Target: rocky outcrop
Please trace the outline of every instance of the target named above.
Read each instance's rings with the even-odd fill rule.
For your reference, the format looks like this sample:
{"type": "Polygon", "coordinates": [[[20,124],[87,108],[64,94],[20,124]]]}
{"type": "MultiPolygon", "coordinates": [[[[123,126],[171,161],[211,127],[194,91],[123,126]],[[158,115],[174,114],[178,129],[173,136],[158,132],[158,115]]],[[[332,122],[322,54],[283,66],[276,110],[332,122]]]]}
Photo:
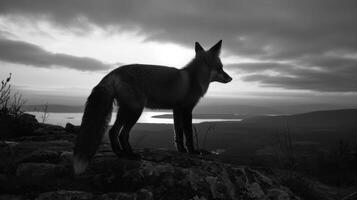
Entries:
{"type": "Polygon", "coordinates": [[[34,115],[29,114],[25,113],[20,113],[22,114],[18,115],[0,114],[0,139],[4,139],[16,137],[21,136],[33,135],[35,130],[39,127],[39,124],[34,115]]]}
{"type": "Polygon", "coordinates": [[[78,133],[79,132],[80,126],[76,126],[70,123],[67,123],[65,127],[65,130],[70,133],[78,133]]]}
{"type": "Polygon", "coordinates": [[[49,199],[126,199],[130,200],[139,199],[147,200],[156,199],[198,200],[219,199],[300,199],[286,187],[282,186],[270,170],[252,168],[244,166],[238,166],[222,163],[216,155],[196,156],[158,149],[136,149],[143,159],[139,160],[130,160],[117,158],[111,151],[108,143],[104,143],[90,164],[86,172],[78,176],[73,175],[72,164],[72,154],[74,134],[66,132],[65,128],[41,124],[41,130],[36,130],[41,133],[36,136],[24,137],[12,142],[6,141],[1,142],[0,149],[2,163],[0,166],[0,199],[36,199],[40,200],[49,199]]]}

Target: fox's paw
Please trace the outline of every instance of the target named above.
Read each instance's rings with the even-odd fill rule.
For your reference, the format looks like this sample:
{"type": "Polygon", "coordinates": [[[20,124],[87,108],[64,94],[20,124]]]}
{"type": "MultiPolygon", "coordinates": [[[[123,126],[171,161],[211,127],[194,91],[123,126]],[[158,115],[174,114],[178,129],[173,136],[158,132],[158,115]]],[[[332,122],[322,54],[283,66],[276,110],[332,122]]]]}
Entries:
{"type": "Polygon", "coordinates": [[[123,157],[124,153],[125,152],[121,151],[117,150],[119,151],[113,151],[116,155],[116,156],[120,158],[123,157]]]}
{"type": "Polygon", "coordinates": [[[177,147],[177,151],[181,153],[187,153],[188,152],[186,148],[182,147],[181,148],[177,147]]]}
{"type": "Polygon", "coordinates": [[[196,150],[192,150],[188,152],[191,154],[196,155],[200,155],[201,153],[201,152],[196,150]]]}

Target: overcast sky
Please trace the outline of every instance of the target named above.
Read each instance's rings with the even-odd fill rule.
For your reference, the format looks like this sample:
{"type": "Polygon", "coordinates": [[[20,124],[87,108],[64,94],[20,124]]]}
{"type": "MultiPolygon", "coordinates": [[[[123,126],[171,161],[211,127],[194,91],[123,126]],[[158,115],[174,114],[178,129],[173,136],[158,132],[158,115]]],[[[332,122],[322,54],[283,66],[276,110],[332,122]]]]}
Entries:
{"type": "Polygon", "coordinates": [[[223,1],[211,0],[181,1],[153,0],[144,1],[120,0],[66,0],[58,1],[38,0],[28,1],[0,0],[0,75],[3,80],[11,71],[13,75],[12,84],[28,98],[30,104],[47,102],[61,104],[81,104],[92,88],[106,73],[120,65],[134,63],[158,64],[181,68],[194,56],[193,43],[198,40],[205,48],[209,48],[219,40],[223,39],[222,60],[228,73],[233,77],[234,81],[228,84],[212,84],[207,95],[212,98],[248,100],[286,100],[303,103],[354,104],[357,100],[357,1],[353,0],[338,1],[324,0],[268,0],[264,1],[244,0],[227,0],[223,1]]]}

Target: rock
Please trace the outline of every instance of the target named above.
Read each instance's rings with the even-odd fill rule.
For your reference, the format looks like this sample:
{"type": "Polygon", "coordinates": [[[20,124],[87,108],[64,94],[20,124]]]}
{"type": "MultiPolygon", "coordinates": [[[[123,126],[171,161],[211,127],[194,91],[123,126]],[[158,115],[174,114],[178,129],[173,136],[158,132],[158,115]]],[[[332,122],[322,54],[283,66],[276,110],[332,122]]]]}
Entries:
{"type": "Polygon", "coordinates": [[[18,144],[18,142],[10,141],[0,141],[0,157],[1,157],[6,154],[8,154],[13,155],[14,153],[14,149],[18,144]]]}
{"type": "Polygon", "coordinates": [[[59,156],[58,152],[51,150],[47,150],[39,149],[41,150],[37,150],[28,155],[27,155],[22,159],[18,162],[24,163],[22,162],[33,162],[50,163],[57,163],[59,160],[59,156]]]}
{"type": "Polygon", "coordinates": [[[146,189],[140,189],[140,190],[134,193],[122,193],[124,192],[118,193],[110,193],[102,195],[96,198],[98,200],[153,200],[153,193],[146,189]]]}
{"type": "Polygon", "coordinates": [[[208,200],[204,197],[198,197],[197,195],[195,196],[191,199],[189,200],[208,200]]]}
{"type": "MultiPolygon", "coordinates": [[[[156,194],[164,199],[191,199],[196,196],[200,199],[265,199],[269,197],[277,197],[285,199],[299,199],[289,189],[282,187],[275,181],[271,178],[256,170],[246,167],[237,167],[221,163],[217,161],[212,161],[186,155],[169,161],[160,162],[150,161],[130,161],[136,163],[141,163],[139,167],[134,164],[125,166],[125,160],[121,164],[114,160],[110,161],[110,157],[100,161],[98,157],[94,168],[91,168],[90,174],[100,170],[102,175],[108,173],[111,182],[101,180],[103,184],[109,188],[113,187],[121,181],[125,181],[127,186],[130,185],[133,189],[142,187],[149,188],[153,188],[154,199],[156,194]],[[179,158],[188,161],[192,159],[196,160],[195,164],[200,163],[200,165],[195,165],[187,166],[187,162],[179,161],[179,158]],[[110,171],[104,171],[98,167],[101,166],[110,171]],[[122,168],[115,167],[119,164],[122,168]],[[178,198],[171,198],[175,196],[178,198]]],[[[108,176],[101,176],[102,179],[108,176]]],[[[172,151],[172,155],[177,154],[172,151]]]]}
{"type": "Polygon", "coordinates": [[[34,131],[34,134],[37,135],[54,135],[63,134],[67,134],[66,129],[61,126],[46,124],[41,124],[41,126],[34,131]]]}
{"type": "Polygon", "coordinates": [[[38,128],[39,124],[34,115],[23,113],[22,115],[16,116],[9,115],[3,116],[0,117],[0,124],[1,132],[2,132],[0,136],[2,138],[12,138],[22,136],[32,135],[34,134],[34,130],[38,128]]]}
{"type": "Polygon", "coordinates": [[[18,119],[20,123],[20,124],[25,126],[26,125],[31,126],[35,128],[39,126],[39,123],[36,118],[35,115],[33,115],[26,113],[21,114],[18,118],[18,119]]]}
{"type": "Polygon", "coordinates": [[[60,156],[59,160],[61,164],[66,164],[71,165],[73,161],[73,152],[65,151],[61,153],[60,156]]]}
{"type": "Polygon", "coordinates": [[[21,195],[7,194],[1,194],[0,196],[0,200],[26,200],[27,198],[21,195]]]}
{"type": "Polygon", "coordinates": [[[80,126],[76,126],[70,123],[67,123],[65,127],[65,129],[67,132],[74,133],[78,133],[80,129],[80,126]]]}
{"type": "Polygon", "coordinates": [[[5,194],[13,194],[17,191],[22,191],[25,197],[36,197],[40,200],[47,199],[106,199],[129,199],[144,200],[161,199],[178,200],[185,199],[198,200],[221,199],[246,199],[250,200],[257,199],[282,199],[293,200],[300,199],[287,188],[281,185],[275,175],[267,170],[256,169],[245,166],[239,166],[222,163],[217,155],[190,155],[162,149],[139,149],[135,151],[141,155],[142,160],[130,160],[123,158],[119,158],[112,152],[107,144],[103,144],[89,164],[88,168],[83,174],[74,176],[72,167],[73,157],[73,141],[66,140],[66,135],[72,135],[67,133],[61,133],[64,129],[57,126],[49,126],[41,124],[41,128],[49,130],[43,130],[47,134],[39,136],[32,136],[31,140],[24,139],[15,143],[7,142],[0,143],[0,148],[4,150],[2,161],[8,160],[0,170],[0,191],[5,194]],[[54,137],[54,140],[39,141],[35,138],[54,137]],[[9,170],[4,166],[11,166],[14,170],[9,170]],[[9,162],[13,159],[17,162],[9,162]]]}
{"type": "Polygon", "coordinates": [[[285,190],[276,188],[272,189],[268,190],[268,191],[267,195],[268,199],[275,200],[285,200],[289,199],[289,193],[286,192],[286,188],[285,190]]]}
{"type": "Polygon", "coordinates": [[[11,126],[11,124],[12,120],[4,117],[3,115],[2,117],[0,112],[0,131],[1,129],[0,135],[0,139],[4,139],[11,138],[15,136],[15,132],[11,126]]]}
{"type": "Polygon", "coordinates": [[[37,178],[42,178],[55,177],[58,173],[58,169],[55,164],[43,163],[24,163],[19,165],[16,171],[16,176],[20,177],[37,178]]]}
{"type": "Polygon", "coordinates": [[[354,192],[348,195],[341,199],[344,200],[356,200],[357,198],[357,191],[355,192],[354,192]]]}
{"type": "Polygon", "coordinates": [[[53,192],[48,192],[40,194],[36,199],[37,200],[89,200],[93,199],[94,195],[90,193],[81,191],[72,191],[61,190],[53,192]]]}
{"type": "Polygon", "coordinates": [[[135,193],[134,197],[136,197],[133,199],[140,200],[152,200],[153,198],[153,193],[150,191],[146,189],[143,189],[139,190],[139,191],[135,193]]]}
{"type": "Polygon", "coordinates": [[[62,133],[54,134],[47,134],[47,133],[42,135],[36,136],[24,136],[16,138],[17,141],[30,141],[28,140],[35,141],[46,141],[57,140],[61,140],[74,141],[75,137],[75,135],[69,134],[66,132],[60,132],[62,133]]]}
{"type": "Polygon", "coordinates": [[[153,195],[149,190],[145,189],[141,189],[136,192],[132,193],[118,192],[108,193],[100,195],[95,195],[91,193],[82,191],[78,191],[62,190],[48,192],[40,194],[36,199],[37,200],[64,200],[62,199],[69,200],[153,200],[153,195]]]}
{"type": "Polygon", "coordinates": [[[172,156],[172,152],[170,152],[166,149],[167,150],[154,150],[144,149],[140,151],[140,153],[145,159],[146,160],[158,162],[167,161],[171,160],[172,156]],[[153,153],[153,151],[157,151],[159,153],[153,153]]]}
{"type": "Polygon", "coordinates": [[[6,172],[4,173],[10,173],[14,171],[15,159],[16,147],[18,144],[17,142],[9,141],[0,141],[0,156],[1,160],[0,165],[0,173],[6,172]]]}
{"type": "Polygon", "coordinates": [[[8,193],[9,194],[13,192],[14,191],[16,191],[16,188],[14,187],[13,186],[13,181],[12,181],[14,177],[15,176],[8,174],[10,173],[0,173],[0,189],[1,193],[0,194],[4,194],[8,193]],[[15,190],[13,190],[14,188],[15,190]]]}
{"type": "Polygon", "coordinates": [[[133,194],[123,193],[110,193],[102,195],[98,198],[96,199],[105,200],[134,200],[134,198],[135,198],[133,194]]]}
{"type": "MultiPolygon", "coordinates": [[[[16,173],[16,177],[21,178],[26,178],[26,184],[22,186],[20,181],[17,187],[29,188],[33,187],[32,191],[48,191],[60,189],[60,191],[41,194],[37,199],[58,199],[62,198],[73,199],[140,199],[147,200],[159,198],[162,199],[225,199],[300,199],[287,188],[280,185],[276,179],[258,170],[243,166],[237,166],[225,164],[213,159],[200,156],[193,156],[169,151],[159,150],[144,150],[143,160],[134,160],[118,159],[113,153],[97,154],[90,164],[86,172],[78,176],[72,177],[72,152],[68,151],[58,152],[59,156],[59,164],[41,163],[21,163],[17,169],[16,173]],[[84,188],[95,195],[79,192],[84,188]],[[166,158],[171,155],[171,159],[166,158]],[[71,192],[66,190],[71,188],[71,192]],[[148,158],[151,160],[144,160],[148,158]]],[[[46,155],[45,151],[37,151],[43,153],[38,155],[46,155]]]]}
{"type": "Polygon", "coordinates": [[[17,124],[13,124],[18,128],[16,128],[17,132],[17,135],[22,135],[22,134],[26,135],[30,135],[33,134],[34,131],[39,125],[38,121],[37,121],[35,116],[30,114],[25,113],[21,115],[20,116],[20,117],[16,119],[17,124]]]}

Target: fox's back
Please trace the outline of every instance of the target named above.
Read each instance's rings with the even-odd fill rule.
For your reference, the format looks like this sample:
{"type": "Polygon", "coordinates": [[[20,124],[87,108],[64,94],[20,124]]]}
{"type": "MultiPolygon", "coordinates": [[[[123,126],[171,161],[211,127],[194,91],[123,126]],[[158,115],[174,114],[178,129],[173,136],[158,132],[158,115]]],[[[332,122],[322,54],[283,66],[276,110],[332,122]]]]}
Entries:
{"type": "Polygon", "coordinates": [[[135,64],[131,65],[126,65],[118,68],[112,71],[113,75],[119,80],[118,87],[121,91],[121,93],[126,92],[132,93],[137,98],[143,98],[145,101],[146,107],[153,108],[170,108],[184,100],[189,88],[189,77],[187,72],[170,67],[164,66],[152,65],[135,64]]]}

